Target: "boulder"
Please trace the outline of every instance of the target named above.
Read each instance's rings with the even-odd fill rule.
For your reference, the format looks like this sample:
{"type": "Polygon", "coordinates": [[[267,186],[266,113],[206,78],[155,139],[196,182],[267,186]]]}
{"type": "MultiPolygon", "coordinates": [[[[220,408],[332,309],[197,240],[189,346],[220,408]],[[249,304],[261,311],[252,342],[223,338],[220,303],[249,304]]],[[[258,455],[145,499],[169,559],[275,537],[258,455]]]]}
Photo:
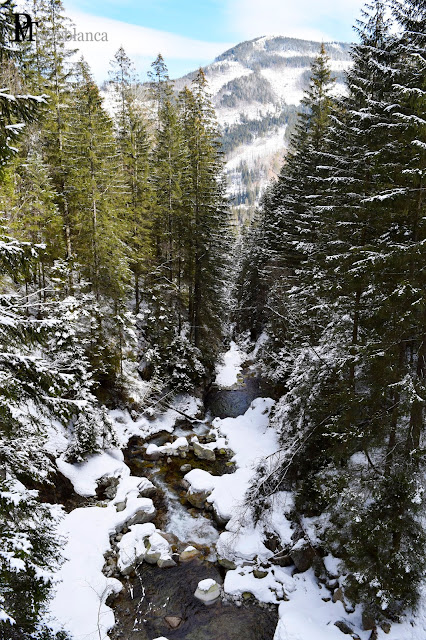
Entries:
{"type": "Polygon", "coordinates": [[[186,498],[189,503],[195,507],[202,509],[206,500],[211,492],[209,491],[195,491],[191,488],[186,494],[186,498]]]}
{"type": "Polygon", "coordinates": [[[343,621],[338,621],[334,623],[335,625],[343,634],[352,635],[353,631],[353,630],[348,624],[343,621]]]}
{"type": "Polygon", "coordinates": [[[159,559],[157,561],[157,566],[160,568],[166,568],[176,566],[176,562],[169,556],[161,555],[159,559]]]}
{"type": "Polygon", "coordinates": [[[194,450],[194,454],[197,458],[206,460],[211,461],[215,461],[216,459],[215,452],[208,447],[203,445],[196,441],[194,441],[193,444],[194,450]]]}
{"type": "Polygon", "coordinates": [[[107,499],[112,500],[116,495],[119,482],[119,478],[113,476],[109,476],[103,475],[97,482],[96,495],[98,499],[107,499]]]}
{"type": "Polygon", "coordinates": [[[158,530],[157,533],[162,537],[171,545],[177,545],[179,541],[178,537],[174,534],[169,532],[165,532],[158,530]]]}
{"type": "Polygon", "coordinates": [[[254,577],[258,579],[262,579],[268,576],[268,571],[259,569],[254,569],[253,574],[254,577]]]}
{"type": "Polygon", "coordinates": [[[156,530],[152,535],[150,535],[146,543],[145,561],[151,564],[156,564],[164,568],[167,566],[174,566],[175,564],[171,557],[171,547],[168,541],[156,530]],[[164,561],[159,565],[159,560],[164,561]],[[171,565],[168,561],[172,561],[171,565]]]}
{"type": "Polygon", "coordinates": [[[151,443],[146,448],[144,456],[145,460],[154,461],[158,461],[162,455],[162,451],[158,446],[153,443],[151,443]]]}
{"type": "MultiPolygon", "coordinates": [[[[279,537],[274,534],[267,532],[266,534],[266,538],[264,541],[264,546],[275,554],[280,549],[281,543],[279,537]]],[[[283,553],[282,550],[281,553],[283,553]]]]}
{"type": "Polygon", "coordinates": [[[118,560],[117,564],[118,568],[123,575],[129,575],[138,564],[142,562],[145,556],[146,550],[145,540],[155,532],[155,526],[151,523],[133,525],[130,530],[118,540],[117,544],[118,552],[118,560]]]}
{"type": "Polygon", "coordinates": [[[221,593],[221,589],[219,584],[215,580],[211,579],[206,579],[199,582],[196,590],[194,594],[195,597],[206,604],[210,604],[216,601],[220,598],[221,593]]]}
{"type": "Polygon", "coordinates": [[[213,514],[214,518],[218,525],[222,527],[226,525],[229,521],[229,517],[224,516],[217,510],[215,505],[212,506],[213,514]]]}
{"type": "Polygon", "coordinates": [[[287,552],[283,551],[282,551],[278,553],[276,553],[271,559],[270,557],[270,562],[281,567],[285,567],[290,566],[294,563],[291,557],[287,552]]]}
{"type": "Polygon", "coordinates": [[[124,511],[126,507],[127,502],[126,500],[121,502],[116,503],[116,511],[119,512],[124,511]]]}
{"type": "Polygon", "coordinates": [[[366,630],[375,630],[376,628],[376,622],[374,616],[369,613],[368,611],[364,610],[362,614],[362,621],[363,629],[366,630]]]}
{"type": "Polygon", "coordinates": [[[200,555],[200,551],[194,547],[192,546],[188,546],[180,553],[179,560],[182,562],[187,562],[194,559],[196,557],[200,555]]]}
{"type": "Polygon", "coordinates": [[[316,555],[316,553],[312,546],[305,540],[301,539],[294,545],[290,551],[290,556],[296,568],[299,572],[303,572],[309,569],[312,565],[314,559],[316,555]]]}
{"type": "Polygon", "coordinates": [[[143,524],[151,521],[155,518],[156,514],[156,510],[151,500],[147,498],[148,499],[144,499],[150,502],[144,505],[130,518],[126,524],[129,527],[135,524],[143,524]]]}
{"type": "Polygon", "coordinates": [[[145,553],[144,560],[149,564],[153,564],[151,565],[157,564],[160,559],[161,555],[161,551],[155,549],[151,549],[145,553]]]}
{"type": "Polygon", "coordinates": [[[156,492],[156,488],[152,482],[146,478],[141,478],[141,482],[138,484],[139,496],[142,497],[147,498],[151,498],[156,492]]]}
{"type": "Polygon", "coordinates": [[[190,471],[192,467],[191,464],[187,464],[189,463],[185,464],[180,467],[180,471],[184,473],[186,473],[190,471]]]}
{"type": "Polygon", "coordinates": [[[178,628],[182,621],[182,618],[177,616],[165,616],[164,620],[172,630],[178,628]]]}
{"type": "Polygon", "coordinates": [[[218,560],[219,565],[220,565],[226,569],[229,570],[235,570],[236,568],[236,564],[230,560],[226,558],[223,558],[219,557],[218,560]]]}
{"type": "Polygon", "coordinates": [[[342,589],[339,587],[335,589],[333,593],[332,598],[333,603],[337,603],[339,601],[343,603],[344,605],[344,598],[342,589]]]}

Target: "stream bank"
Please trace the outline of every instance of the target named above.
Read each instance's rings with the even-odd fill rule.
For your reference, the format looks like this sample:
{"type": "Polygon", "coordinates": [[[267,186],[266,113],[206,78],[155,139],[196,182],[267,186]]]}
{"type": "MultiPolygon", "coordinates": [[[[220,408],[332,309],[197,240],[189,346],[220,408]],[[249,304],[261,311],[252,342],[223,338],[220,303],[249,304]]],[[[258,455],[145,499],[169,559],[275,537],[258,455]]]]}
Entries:
{"type": "MultiPolygon", "coordinates": [[[[214,388],[206,398],[206,417],[195,425],[191,422],[180,421],[172,436],[166,432],[156,434],[146,439],[135,436],[131,438],[124,452],[124,459],[133,476],[144,477],[151,481],[157,489],[152,499],[156,508],[156,515],[153,521],[157,529],[162,531],[171,544],[172,557],[176,565],[161,569],[146,562],[139,563],[129,575],[121,579],[124,588],[107,602],[114,610],[116,625],[109,633],[111,640],[151,640],[162,637],[179,640],[272,640],[278,620],[277,607],[259,602],[248,592],[238,599],[227,596],[208,606],[196,599],[194,593],[200,581],[210,577],[223,587],[227,569],[217,560],[216,543],[226,524],[204,496],[190,495],[188,482],[184,476],[190,471],[199,470],[218,478],[235,474],[236,466],[231,460],[234,451],[225,448],[211,422],[215,418],[235,418],[245,413],[259,393],[259,381],[251,375],[238,381],[238,388],[228,389],[214,388]],[[178,558],[189,544],[198,554],[185,563],[178,558]],[[177,443],[178,439],[186,439],[188,446],[172,449],[173,442],[177,443]]],[[[117,539],[112,538],[112,548],[116,547],[117,539]]]]}

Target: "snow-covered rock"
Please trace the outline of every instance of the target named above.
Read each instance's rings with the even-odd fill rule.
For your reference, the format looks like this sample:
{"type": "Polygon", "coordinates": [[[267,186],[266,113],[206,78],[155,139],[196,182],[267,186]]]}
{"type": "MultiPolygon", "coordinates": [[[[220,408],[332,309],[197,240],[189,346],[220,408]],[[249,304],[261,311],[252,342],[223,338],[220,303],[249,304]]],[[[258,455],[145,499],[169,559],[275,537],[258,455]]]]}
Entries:
{"type": "Polygon", "coordinates": [[[146,549],[145,540],[155,533],[155,525],[150,522],[145,524],[140,524],[132,525],[129,532],[124,535],[117,545],[118,549],[118,561],[117,566],[123,575],[127,575],[134,569],[136,565],[143,561],[146,553],[146,549]]]}
{"type": "MultiPolygon", "coordinates": [[[[126,523],[127,526],[129,527],[135,524],[143,524],[152,521],[156,514],[156,510],[151,499],[149,498],[140,498],[139,501],[138,509],[126,523]]],[[[127,504],[129,501],[127,499],[127,504]]]]}
{"type": "Polygon", "coordinates": [[[206,579],[199,582],[196,590],[194,596],[206,604],[210,604],[216,601],[220,597],[221,593],[221,589],[219,584],[215,580],[211,579],[206,579]]]}
{"type": "Polygon", "coordinates": [[[146,542],[146,546],[145,561],[151,564],[156,564],[161,559],[165,560],[171,558],[171,547],[168,541],[156,531],[151,534],[146,542]]]}
{"type": "Polygon", "coordinates": [[[216,457],[213,449],[196,441],[193,441],[194,454],[197,458],[206,460],[211,461],[215,461],[216,457]]]}
{"type": "Polygon", "coordinates": [[[186,562],[191,560],[200,555],[200,551],[194,547],[192,546],[188,546],[180,553],[179,560],[182,562],[186,562]]]}

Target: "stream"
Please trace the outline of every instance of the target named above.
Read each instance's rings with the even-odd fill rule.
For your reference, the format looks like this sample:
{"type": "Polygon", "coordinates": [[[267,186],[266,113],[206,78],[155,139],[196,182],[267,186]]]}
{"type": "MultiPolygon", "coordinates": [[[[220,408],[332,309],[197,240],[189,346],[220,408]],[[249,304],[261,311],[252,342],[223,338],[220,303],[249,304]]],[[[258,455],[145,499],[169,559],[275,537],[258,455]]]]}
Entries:
{"type": "MultiPolygon", "coordinates": [[[[124,453],[124,458],[133,476],[146,477],[156,486],[156,492],[152,499],[157,511],[153,524],[166,535],[171,545],[176,566],[162,568],[142,561],[128,577],[119,576],[124,587],[119,594],[110,597],[108,603],[114,610],[116,625],[109,633],[111,640],[242,640],[273,640],[278,618],[277,607],[257,602],[248,592],[238,603],[225,597],[208,606],[196,599],[194,593],[200,581],[210,577],[222,585],[227,570],[217,560],[215,544],[224,527],[216,521],[210,507],[196,508],[185,499],[188,483],[183,478],[188,469],[202,469],[216,476],[233,473],[235,469],[228,451],[216,452],[216,460],[199,459],[191,449],[173,456],[163,456],[156,460],[147,459],[144,446],[148,443],[160,446],[184,435],[190,443],[194,435],[202,445],[214,439],[210,433],[210,421],[215,417],[236,417],[243,414],[259,394],[259,382],[253,377],[249,376],[231,389],[213,388],[207,396],[205,404],[206,417],[198,422],[180,421],[173,433],[159,433],[145,440],[133,435],[124,453]],[[189,545],[196,548],[198,555],[189,561],[179,561],[179,554],[189,545]]],[[[118,542],[113,539],[112,546],[118,542]]]]}

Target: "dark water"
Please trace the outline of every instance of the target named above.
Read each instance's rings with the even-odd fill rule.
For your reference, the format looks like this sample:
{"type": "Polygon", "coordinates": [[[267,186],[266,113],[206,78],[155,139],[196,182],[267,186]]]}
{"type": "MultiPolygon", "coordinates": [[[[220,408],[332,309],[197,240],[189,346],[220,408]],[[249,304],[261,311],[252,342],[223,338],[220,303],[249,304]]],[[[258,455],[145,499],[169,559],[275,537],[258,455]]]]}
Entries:
{"type": "Polygon", "coordinates": [[[243,385],[239,388],[230,390],[217,388],[213,385],[206,397],[205,404],[206,410],[214,417],[224,418],[229,417],[237,417],[245,413],[254,399],[260,395],[260,382],[258,378],[254,377],[245,377],[243,385]]]}
{"type": "MultiPolygon", "coordinates": [[[[276,607],[265,607],[252,598],[237,606],[234,602],[220,601],[208,606],[195,599],[194,594],[199,580],[212,578],[222,585],[226,571],[217,564],[206,560],[213,549],[196,545],[201,551],[200,558],[165,569],[143,563],[137,567],[135,574],[123,580],[124,587],[121,593],[111,602],[117,621],[115,628],[110,633],[112,640],[152,640],[163,636],[169,640],[273,640],[278,618],[276,607]],[[177,628],[171,628],[166,619],[169,615],[181,619],[177,628]]],[[[161,479],[161,490],[155,500],[158,511],[157,527],[166,528],[168,518],[167,509],[173,507],[171,497],[180,499],[179,509],[185,501],[181,483],[184,473],[180,471],[180,465],[189,462],[193,468],[202,468],[215,475],[232,472],[225,457],[214,462],[199,460],[189,451],[185,459],[174,458],[168,463],[163,459],[155,463],[145,461],[138,453],[141,443],[133,438],[124,454],[133,475],[150,477],[154,483],[157,474],[161,479]]],[[[239,389],[228,390],[212,389],[205,400],[206,410],[214,417],[236,417],[246,412],[253,399],[259,396],[260,384],[255,377],[247,377],[239,389]]],[[[151,440],[159,444],[170,439],[170,434],[162,434],[151,440]]],[[[187,503],[188,514],[197,511],[198,523],[203,512],[194,509],[187,503]]],[[[192,435],[190,431],[186,434],[189,440],[192,435]]]]}
{"type": "Polygon", "coordinates": [[[272,640],[277,622],[277,614],[274,608],[269,609],[253,604],[243,604],[240,608],[234,604],[219,601],[211,605],[207,606],[195,599],[193,595],[200,580],[211,577],[219,583],[224,582],[221,573],[214,564],[196,560],[163,570],[145,563],[138,568],[136,577],[131,578],[114,606],[119,623],[115,629],[117,635],[111,634],[113,638],[123,637],[127,640],[151,640],[163,636],[171,640],[272,640]],[[164,618],[174,615],[182,620],[177,629],[172,629],[164,618]]]}

